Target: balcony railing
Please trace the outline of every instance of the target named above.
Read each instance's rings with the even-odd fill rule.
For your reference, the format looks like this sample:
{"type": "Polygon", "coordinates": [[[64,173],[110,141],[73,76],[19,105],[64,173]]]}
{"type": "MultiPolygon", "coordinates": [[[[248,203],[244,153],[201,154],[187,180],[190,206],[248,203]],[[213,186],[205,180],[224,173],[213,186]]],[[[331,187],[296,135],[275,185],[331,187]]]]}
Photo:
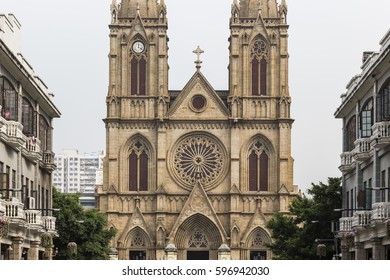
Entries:
{"type": "Polygon", "coordinates": [[[26,137],[26,143],[25,147],[28,152],[40,153],[41,152],[40,147],[40,140],[34,137],[26,137]]]}
{"type": "Polygon", "coordinates": [[[37,210],[25,210],[25,212],[26,222],[31,225],[36,225],[41,226],[42,224],[42,220],[41,211],[37,210]]]}
{"type": "Polygon", "coordinates": [[[390,122],[378,122],[380,123],[375,123],[372,128],[373,132],[371,139],[372,139],[372,146],[376,148],[383,148],[388,145],[390,144],[390,122]]]}
{"type": "Polygon", "coordinates": [[[56,229],[56,218],[51,216],[43,216],[42,219],[42,224],[45,230],[46,229],[48,231],[55,231],[56,229]]]}
{"type": "Polygon", "coordinates": [[[19,201],[17,198],[11,198],[9,201],[3,200],[2,199],[0,203],[4,205],[1,207],[0,205],[0,208],[4,207],[5,211],[4,210],[4,215],[12,219],[25,219],[24,212],[24,204],[20,202],[19,201]]]}
{"type": "Polygon", "coordinates": [[[355,166],[354,152],[346,152],[342,154],[341,155],[341,164],[339,168],[340,171],[343,172],[347,172],[353,169],[355,166]]]}
{"type": "Polygon", "coordinates": [[[355,212],[352,218],[352,227],[365,227],[371,225],[372,211],[358,211],[356,212],[355,212]]]}
{"type": "MultiPolygon", "coordinates": [[[[22,220],[26,222],[30,226],[35,227],[42,228],[50,232],[56,232],[56,218],[51,216],[42,216],[42,210],[27,209],[29,210],[24,209],[24,204],[20,202],[17,198],[12,198],[9,200],[0,199],[0,213],[6,217],[11,219],[11,223],[16,220],[22,220]]],[[[20,221],[15,221],[18,223],[20,221]]]]}
{"type": "Polygon", "coordinates": [[[14,147],[18,147],[19,145],[23,146],[24,142],[23,127],[19,122],[11,121],[7,120],[0,116],[0,137],[5,139],[10,145],[14,147]]]}
{"type": "Polygon", "coordinates": [[[355,148],[353,152],[354,159],[359,162],[365,161],[366,160],[370,158],[371,154],[370,155],[371,149],[371,140],[367,138],[363,138],[356,140],[354,144],[355,144],[355,148]]]}
{"type": "Polygon", "coordinates": [[[33,161],[37,161],[41,159],[42,157],[42,155],[40,147],[40,140],[34,137],[25,137],[25,146],[23,150],[22,150],[24,155],[28,158],[33,161]]]}
{"type": "Polygon", "coordinates": [[[345,217],[340,219],[340,231],[351,231],[352,229],[353,218],[351,217],[345,217]]]}
{"type": "Polygon", "coordinates": [[[377,203],[373,204],[372,217],[373,220],[381,220],[390,218],[390,202],[384,202],[380,203],[377,203]]]}
{"type": "Polygon", "coordinates": [[[41,167],[46,169],[51,172],[55,170],[56,166],[54,162],[54,159],[55,155],[53,152],[49,151],[44,151],[42,155],[42,159],[40,163],[41,167]]]}

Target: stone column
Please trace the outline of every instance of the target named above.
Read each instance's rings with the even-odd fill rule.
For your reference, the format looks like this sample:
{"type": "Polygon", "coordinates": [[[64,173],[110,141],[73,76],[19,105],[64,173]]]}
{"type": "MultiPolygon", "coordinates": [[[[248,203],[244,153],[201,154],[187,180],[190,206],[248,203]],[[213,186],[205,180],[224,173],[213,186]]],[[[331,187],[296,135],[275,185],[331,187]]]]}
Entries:
{"type": "Polygon", "coordinates": [[[342,260],[350,260],[351,258],[349,251],[349,246],[345,244],[342,244],[341,246],[342,260]]]}
{"type": "Polygon", "coordinates": [[[9,259],[12,260],[20,260],[22,255],[22,245],[24,240],[23,237],[15,237],[11,239],[13,240],[12,241],[13,245],[12,244],[13,250],[10,251],[10,254],[9,259]]]}
{"type": "Polygon", "coordinates": [[[31,241],[30,246],[30,248],[28,252],[28,260],[38,260],[39,258],[39,249],[40,241],[31,241]]]}
{"type": "Polygon", "coordinates": [[[384,260],[384,246],[382,246],[382,238],[377,238],[379,237],[371,239],[373,251],[373,260],[384,260]]]}
{"type": "Polygon", "coordinates": [[[229,247],[225,244],[223,244],[219,247],[218,252],[218,260],[231,260],[231,251],[229,247]]]}
{"type": "Polygon", "coordinates": [[[170,245],[169,243],[165,249],[166,255],[166,260],[177,260],[177,249],[174,244],[170,243],[170,245]]]}
{"type": "Polygon", "coordinates": [[[358,260],[365,260],[366,258],[366,253],[364,247],[364,243],[362,242],[355,242],[355,259],[358,260]]]}

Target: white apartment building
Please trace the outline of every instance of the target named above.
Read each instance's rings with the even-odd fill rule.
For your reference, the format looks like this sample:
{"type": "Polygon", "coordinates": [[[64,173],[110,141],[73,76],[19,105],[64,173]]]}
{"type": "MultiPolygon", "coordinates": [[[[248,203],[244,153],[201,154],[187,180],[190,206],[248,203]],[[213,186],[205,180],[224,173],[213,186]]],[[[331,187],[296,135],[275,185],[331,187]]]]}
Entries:
{"type": "Polygon", "coordinates": [[[390,126],[390,29],[380,41],[380,51],[364,52],[363,59],[362,72],[351,79],[347,86],[347,92],[341,96],[343,101],[335,113],[335,117],[343,120],[343,151],[341,155],[341,164],[339,168],[342,174],[343,207],[342,212],[343,216],[340,220],[340,231],[338,236],[341,240],[342,259],[349,259],[364,260],[368,259],[381,260],[390,260],[390,126]]]}
{"type": "Polygon", "coordinates": [[[57,234],[55,227],[55,219],[52,214],[52,173],[55,168],[54,162],[53,143],[53,119],[60,117],[60,113],[53,102],[51,93],[21,53],[21,25],[15,16],[11,14],[5,15],[0,13],[0,220],[0,260],[15,260],[26,259],[31,260],[52,258],[52,246],[51,242],[43,243],[41,237],[45,235],[47,241],[57,234]]]}
{"type": "Polygon", "coordinates": [[[72,149],[67,149],[56,155],[55,160],[54,160],[57,167],[54,173],[53,180],[53,186],[54,186],[63,193],[94,193],[97,180],[97,171],[102,169],[102,163],[104,155],[104,151],[80,154],[78,150],[72,149]]]}

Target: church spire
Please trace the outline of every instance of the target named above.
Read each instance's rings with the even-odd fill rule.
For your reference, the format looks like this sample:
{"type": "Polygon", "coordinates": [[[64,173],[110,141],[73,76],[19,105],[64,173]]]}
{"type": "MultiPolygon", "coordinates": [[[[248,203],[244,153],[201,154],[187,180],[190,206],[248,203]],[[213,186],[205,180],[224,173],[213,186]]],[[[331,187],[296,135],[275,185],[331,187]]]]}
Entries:
{"type": "Polygon", "coordinates": [[[279,6],[279,13],[282,18],[283,18],[285,23],[287,22],[287,16],[288,8],[285,0],[282,0],[282,2],[279,6]]]}
{"type": "Polygon", "coordinates": [[[159,17],[158,10],[158,0],[121,0],[119,16],[117,17],[122,18],[135,18],[138,13],[142,18],[157,18],[159,17]]]}

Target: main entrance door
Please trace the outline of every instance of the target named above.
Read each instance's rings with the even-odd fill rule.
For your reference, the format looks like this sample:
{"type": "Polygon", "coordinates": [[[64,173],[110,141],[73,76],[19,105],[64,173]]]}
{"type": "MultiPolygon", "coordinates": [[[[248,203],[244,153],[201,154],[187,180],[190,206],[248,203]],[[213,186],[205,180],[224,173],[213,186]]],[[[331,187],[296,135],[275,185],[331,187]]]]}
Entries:
{"type": "Polygon", "coordinates": [[[209,251],[187,251],[187,260],[209,260],[209,251]]]}
{"type": "Polygon", "coordinates": [[[146,251],[130,251],[130,260],[146,260],[146,251]]]}
{"type": "Polygon", "coordinates": [[[250,260],[267,260],[267,252],[265,251],[251,251],[250,254],[250,260]]]}

